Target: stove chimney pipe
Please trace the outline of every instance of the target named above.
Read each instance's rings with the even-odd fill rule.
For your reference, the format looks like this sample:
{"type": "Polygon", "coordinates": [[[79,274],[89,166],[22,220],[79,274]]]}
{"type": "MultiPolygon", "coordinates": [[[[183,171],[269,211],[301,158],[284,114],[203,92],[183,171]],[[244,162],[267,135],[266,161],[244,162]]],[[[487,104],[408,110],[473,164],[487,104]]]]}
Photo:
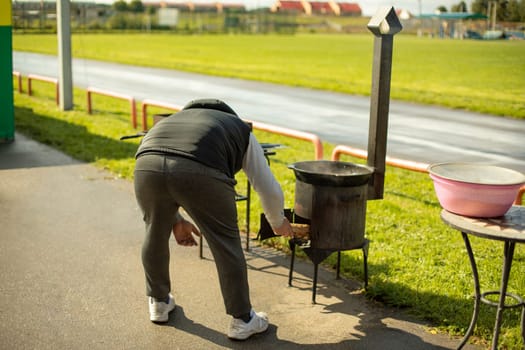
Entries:
{"type": "Polygon", "coordinates": [[[386,155],[390,90],[393,41],[393,36],[402,30],[402,26],[397,16],[393,7],[384,7],[379,9],[369,22],[367,27],[375,36],[374,46],[370,114],[367,165],[374,168],[374,173],[370,180],[368,188],[368,199],[383,199],[386,155]]]}

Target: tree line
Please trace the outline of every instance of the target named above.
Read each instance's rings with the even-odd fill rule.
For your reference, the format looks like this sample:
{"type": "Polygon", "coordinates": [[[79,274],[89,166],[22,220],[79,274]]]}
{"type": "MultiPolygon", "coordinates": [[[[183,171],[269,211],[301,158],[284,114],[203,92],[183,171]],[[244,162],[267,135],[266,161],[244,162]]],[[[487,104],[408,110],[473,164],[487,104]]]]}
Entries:
{"type": "MultiPolygon", "coordinates": [[[[525,0],[474,0],[471,4],[470,12],[483,14],[491,18],[495,12],[496,15],[496,20],[503,22],[525,22],[525,0]]],[[[450,7],[450,12],[469,12],[467,4],[463,1],[450,7]]],[[[445,6],[440,6],[436,9],[442,12],[449,12],[445,6]]]]}
{"type": "MultiPolygon", "coordinates": [[[[510,22],[525,22],[525,0],[474,0],[471,5],[470,12],[479,13],[486,15],[490,17],[494,11],[495,12],[497,21],[510,22]]],[[[142,13],[147,12],[151,14],[155,13],[155,9],[153,7],[145,6],[141,0],[131,0],[129,3],[124,0],[118,0],[111,5],[116,12],[123,12],[142,13]]],[[[462,1],[450,7],[450,12],[469,12],[468,6],[465,1],[462,1]]],[[[436,10],[443,12],[448,12],[448,9],[444,6],[439,6],[436,10]]]]}

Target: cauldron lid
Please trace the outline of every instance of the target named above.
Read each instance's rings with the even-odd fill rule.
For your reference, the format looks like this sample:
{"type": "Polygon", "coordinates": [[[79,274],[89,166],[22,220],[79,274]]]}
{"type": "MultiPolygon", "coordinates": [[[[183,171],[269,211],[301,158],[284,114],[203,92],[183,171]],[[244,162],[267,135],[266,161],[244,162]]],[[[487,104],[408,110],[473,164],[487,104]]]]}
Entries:
{"type": "Polygon", "coordinates": [[[350,187],[360,186],[366,184],[375,170],[371,167],[347,162],[322,160],[310,161],[297,162],[287,166],[295,172],[296,179],[309,184],[323,186],[330,186],[341,187],[345,186],[350,187]]]}

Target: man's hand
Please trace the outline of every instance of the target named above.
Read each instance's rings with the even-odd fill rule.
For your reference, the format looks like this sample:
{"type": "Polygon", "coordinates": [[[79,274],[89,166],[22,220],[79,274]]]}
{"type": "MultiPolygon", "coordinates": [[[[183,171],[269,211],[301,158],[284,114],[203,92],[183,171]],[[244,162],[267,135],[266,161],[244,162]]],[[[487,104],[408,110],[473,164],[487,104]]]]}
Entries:
{"type": "Polygon", "coordinates": [[[290,223],[287,218],[284,218],[283,222],[282,223],[279,227],[275,228],[273,228],[273,231],[278,235],[284,236],[287,237],[292,238],[294,234],[293,231],[292,227],[290,223]]]}
{"type": "Polygon", "coordinates": [[[192,233],[199,237],[202,236],[198,228],[190,222],[184,219],[183,219],[176,223],[173,227],[173,233],[176,240],[179,245],[186,246],[194,246],[198,245],[192,234],[192,233]]]}

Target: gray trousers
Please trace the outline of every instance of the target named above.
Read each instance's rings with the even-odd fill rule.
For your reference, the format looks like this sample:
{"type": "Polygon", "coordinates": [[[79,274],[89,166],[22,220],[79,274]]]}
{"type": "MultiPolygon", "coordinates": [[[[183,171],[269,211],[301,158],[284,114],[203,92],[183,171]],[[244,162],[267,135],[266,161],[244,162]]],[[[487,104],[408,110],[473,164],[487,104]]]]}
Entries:
{"type": "Polygon", "coordinates": [[[191,217],[207,241],[216,264],[222,294],[227,314],[237,317],[250,312],[251,308],[246,264],[239,234],[235,196],[234,182],[216,170],[185,158],[173,156],[150,154],[139,157],[136,162],[134,177],[135,192],[138,203],[143,213],[146,230],[146,234],[142,249],[142,260],[146,279],[147,295],[157,298],[166,298],[171,290],[169,264],[170,258],[169,241],[178,208],[183,208],[191,217]]]}

